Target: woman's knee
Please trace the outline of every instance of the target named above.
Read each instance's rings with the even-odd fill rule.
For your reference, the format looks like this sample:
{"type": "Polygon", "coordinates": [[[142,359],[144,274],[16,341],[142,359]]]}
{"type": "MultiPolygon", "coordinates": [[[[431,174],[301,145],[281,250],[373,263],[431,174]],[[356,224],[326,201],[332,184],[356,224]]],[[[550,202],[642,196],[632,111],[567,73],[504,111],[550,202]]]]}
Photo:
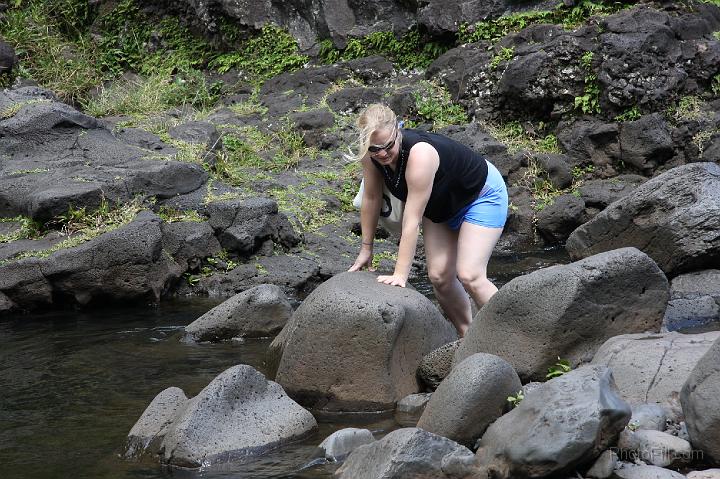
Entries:
{"type": "Polygon", "coordinates": [[[442,288],[452,283],[455,279],[455,271],[451,269],[444,267],[432,267],[428,264],[428,277],[435,288],[442,288]]]}
{"type": "Polygon", "coordinates": [[[474,270],[465,268],[459,268],[458,271],[457,276],[460,282],[466,287],[478,284],[488,280],[485,271],[474,270]]]}

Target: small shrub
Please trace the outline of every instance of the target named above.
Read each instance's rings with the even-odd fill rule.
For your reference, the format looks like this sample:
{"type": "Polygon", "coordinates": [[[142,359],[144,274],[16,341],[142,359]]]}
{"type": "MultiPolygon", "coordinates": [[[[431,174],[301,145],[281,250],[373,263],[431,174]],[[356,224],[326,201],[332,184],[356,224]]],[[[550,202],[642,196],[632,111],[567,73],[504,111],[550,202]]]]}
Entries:
{"type": "Polygon", "coordinates": [[[266,79],[284,72],[296,70],[304,66],[308,60],[307,56],[299,54],[297,43],[289,33],[274,24],[266,24],[262,29],[259,35],[244,42],[237,51],[218,55],[208,65],[222,73],[234,68],[243,72],[249,81],[260,83],[266,79]]]}
{"type": "Polygon", "coordinates": [[[505,62],[509,62],[514,56],[514,47],[506,48],[507,47],[502,47],[499,52],[494,55],[492,59],[490,64],[490,68],[494,70],[498,67],[500,63],[505,62]]]}
{"type": "Polygon", "coordinates": [[[637,105],[636,105],[621,114],[617,115],[613,120],[620,122],[633,121],[637,120],[642,116],[637,105]]]}
{"type": "Polygon", "coordinates": [[[448,125],[460,125],[468,122],[467,114],[460,105],[453,103],[449,93],[446,88],[435,81],[422,81],[420,84],[420,90],[414,93],[415,102],[418,116],[422,119],[431,123],[436,130],[448,125]]]}
{"type": "Polygon", "coordinates": [[[331,40],[325,40],[321,42],[319,56],[324,63],[334,63],[341,60],[345,61],[377,54],[384,56],[403,68],[425,68],[434,60],[449,49],[450,45],[435,41],[424,41],[417,29],[413,29],[398,39],[393,32],[374,32],[362,38],[351,38],[343,50],[339,50],[334,47],[331,40]]]}
{"type": "Polygon", "coordinates": [[[597,80],[597,76],[592,67],[593,56],[593,52],[586,52],[581,56],[580,65],[585,72],[584,81],[585,85],[583,95],[574,98],[574,107],[586,114],[591,114],[600,113],[600,106],[599,102],[600,88],[597,80]]]}
{"type": "Polygon", "coordinates": [[[548,372],[546,375],[546,379],[552,379],[560,376],[568,372],[572,369],[570,364],[568,360],[562,359],[558,356],[558,361],[552,366],[548,368],[548,372]]]}
{"type": "Polygon", "coordinates": [[[522,389],[515,394],[516,395],[511,395],[507,397],[507,400],[510,404],[512,408],[513,408],[517,407],[524,398],[524,394],[522,389]]]}

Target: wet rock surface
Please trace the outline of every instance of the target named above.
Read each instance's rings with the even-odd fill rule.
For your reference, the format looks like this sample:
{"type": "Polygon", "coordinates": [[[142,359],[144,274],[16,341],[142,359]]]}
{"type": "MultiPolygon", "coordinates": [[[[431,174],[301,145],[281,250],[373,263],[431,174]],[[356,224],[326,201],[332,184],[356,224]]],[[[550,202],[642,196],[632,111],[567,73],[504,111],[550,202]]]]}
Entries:
{"type": "Polygon", "coordinates": [[[312,415],[286,396],[282,388],[276,383],[266,380],[264,376],[248,365],[239,365],[224,371],[196,396],[189,400],[186,406],[168,428],[161,446],[163,463],[175,466],[193,468],[230,461],[243,461],[266,453],[286,443],[298,440],[312,432],[318,426],[312,415]]]}
{"type": "Polygon", "coordinates": [[[292,312],[292,307],[280,288],[276,285],[264,284],[247,290],[232,297],[209,311],[185,327],[185,339],[191,341],[215,341],[226,340],[238,337],[267,337],[277,333],[284,327],[292,312]]]}

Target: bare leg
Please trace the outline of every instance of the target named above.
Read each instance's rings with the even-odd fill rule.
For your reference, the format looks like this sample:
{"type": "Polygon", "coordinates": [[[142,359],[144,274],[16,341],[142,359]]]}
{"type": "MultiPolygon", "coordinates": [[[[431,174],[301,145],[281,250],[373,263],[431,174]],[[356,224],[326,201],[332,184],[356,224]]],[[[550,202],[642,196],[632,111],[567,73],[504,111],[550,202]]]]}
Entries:
{"type": "Polygon", "coordinates": [[[460,337],[463,337],[471,321],[471,305],[467,294],[457,277],[456,263],[457,259],[458,232],[452,230],[445,224],[437,224],[423,218],[423,234],[428,274],[437,298],[445,314],[455,327],[460,337]]]}
{"type": "Polygon", "coordinates": [[[457,250],[457,266],[458,277],[467,291],[476,303],[478,307],[482,307],[497,291],[497,287],[487,279],[487,265],[494,247],[504,228],[490,228],[464,222],[460,229],[457,250]]]}

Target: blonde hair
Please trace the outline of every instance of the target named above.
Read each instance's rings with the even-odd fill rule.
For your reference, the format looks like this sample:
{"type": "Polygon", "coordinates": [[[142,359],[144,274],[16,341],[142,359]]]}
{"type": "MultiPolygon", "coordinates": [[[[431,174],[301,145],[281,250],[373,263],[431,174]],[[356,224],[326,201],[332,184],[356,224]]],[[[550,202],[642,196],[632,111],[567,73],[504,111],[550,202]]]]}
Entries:
{"type": "Polygon", "coordinates": [[[376,103],[368,106],[361,112],[357,120],[356,125],[358,133],[358,142],[357,140],[358,149],[356,159],[359,160],[363,158],[367,152],[370,145],[370,137],[376,130],[393,129],[397,126],[397,118],[393,110],[383,104],[376,103]]]}

